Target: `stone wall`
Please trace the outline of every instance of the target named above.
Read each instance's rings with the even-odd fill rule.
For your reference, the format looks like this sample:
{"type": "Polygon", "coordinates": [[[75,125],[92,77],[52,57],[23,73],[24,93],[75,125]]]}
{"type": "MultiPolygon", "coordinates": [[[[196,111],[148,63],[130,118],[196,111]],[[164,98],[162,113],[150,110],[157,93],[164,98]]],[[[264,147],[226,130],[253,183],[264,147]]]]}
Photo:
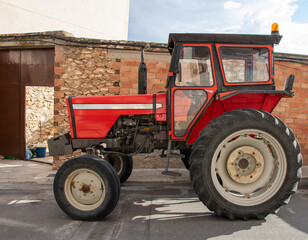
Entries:
{"type": "MultiPolygon", "coordinates": [[[[138,69],[140,62],[140,52],[136,51],[127,51],[108,50],[108,57],[113,61],[112,66],[115,70],[115,74],[110,76],[111,81],[119,82],[119,86],[118,91],[114,92],[122,95],[131,94],[138,94],[138,69]]],[[[151,94],[165,89],[167,76],[169,69],[169,63],[171,58],[169,53],[145,52],[145,60],[147,68],[147,93],[151,94]]]]}
{"type": "Polygon", "coordinates": [[[69,125],[66,105],[65,98],[69,96],[73,96],[108,95],[112,94],[112,90],[113,86],[119,83],[109,81],[109,74],[115,71],[111,70],[107,58],[107,51],[100,49],[72,47],[56,47],[55,66],[55,82],[54,105],[54,127],[55,135],[61,134],[69,130],[69,125]]]}
{"type": "MultiPolygon", "coordinates": [[[[76,96],[122,94],[137,94],[138,67],[140,63],[140,52],[135,50],[96,49],[94,48],[63,48],[57,47],[56,58],[55,105],[55,135],[69,131],[68,119],[64,100],[66,96],[72,95],[76,96]]],[[[277,54],[283,58],[277,58],[276,65],[276,83],[278,89],[283,89],[286,77],[290,74],[295,74],[296,79],[294,84],[295,98],[283,99],[278,105],[273,114],[279,117],[291,127],[298,139],[301,146],[305,164],[308,164],[308,87],[308,76],[306,73],[308,66],[306,60],[300,63],[287,60],[287,56],[282,54],[277,54]]],[[[168,53],[155,52],[145,52],[145,61],[147,66],[148,78],[148,93],[154,93],[165,89],[166,81],[169,67],[170,57],[168,53]]],[[[55,167],[59,167],[68,156],[56,157],[54,163],[55,167]]]]}
{"type": "MultiPolygon", "coordinates": [[[[7,48],[55,47],[54,116],[54,135],[62,134],[69,131],[69,126],[65,98],[68,96],[82,96],[99,95],[136,94],[138,86],[137,84],[138,68],[140,61],[140,47],[145,45],[145,61],[147,65],[148,73],[148,93],[154,93],[165,89],[170,59],[170,55],[166,49],[164,44],[121,41],[110,41],[87,39],[79,39],[71,37],[64,32],[53,33],[25,34],[13,36],[2,36],[0,47],[7,48]]],[[[298,139],[301,146],[305,164],[308,164],[308,57],[300,55],[276,54],[276,69],[275,78],[278,89],[283,89],[284,81],[288,75],[292,73],[296,76],[294,86],[295,98],[284,99],[279,103],[273,114],[279,117],[291,127],[298,139]]],[[[59,167],[68,156],[62,157],[55,157],[54,166],[59,167]]]]}
{"type": "MultiPolygon", "coordinates": [[[[56,46],[55,67],[54,120],[54,132],[55,136],[69,131],[69,127],[68,116],[65,98],[69,96],[84,96],[107,95],[126,95],[138,93],[138,69],[140,62],[140,51],[133,50],[117,49],[86,48],[74,47],[62,47],[56,46]]],[[[170,54],[166,52],[152,52],[145,52],[145,60],[147,65],[148,79],[147,85],[148,89],[148,93],[154,93],[165,89],[166,82],[170,59],[170,54]]],[[[58,168],[69,156],[61,156],[59,157],[54,157],[54,166],[58,168]]]]}
{"type": "Polygon", "coordinates": [[[26,89],[26,147],[32,146],[38,144],[47,144],[47,139],[53,136],[53,121],[54,115],[53,111],[54,99],[54,87],[31,87],[27,86],[26,89]]]}

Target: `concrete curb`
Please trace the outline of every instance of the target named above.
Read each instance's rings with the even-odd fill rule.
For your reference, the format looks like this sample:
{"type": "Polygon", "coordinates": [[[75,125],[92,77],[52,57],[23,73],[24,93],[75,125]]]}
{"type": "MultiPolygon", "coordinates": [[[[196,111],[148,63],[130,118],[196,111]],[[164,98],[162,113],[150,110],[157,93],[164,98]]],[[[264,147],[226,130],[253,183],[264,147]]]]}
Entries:
{"type": "MultiPolygon", "coordinates": [[[[132,175],[130,177],[127,182],[136,183],[189,183],[191,182],[188,170],[181,168],[174,168],[168,170],[175,172],[183,174],[179,177],[168,176],[164,175],[161,173],[164,169],[158,168],[160,169],[133,169],[132,175]]],[[[308,166],[306,165],[302,167],[302,180],[308,180],[308,166]]]]}
{"type": "Polygon", "coordinates": [[[189,171],[187,169],[179,168],[173,168],[168,170],[174,172],[178,173],[182,173],[180,177],[178,177],[163,175],[162,172],[165,169],[158,169],[133,169],[133,171],[129,179],[128,178],[128,182],[134,183],[158,183],[156,182],[165,183],[187,183],[191,182],[189,175],[189,171]]]}

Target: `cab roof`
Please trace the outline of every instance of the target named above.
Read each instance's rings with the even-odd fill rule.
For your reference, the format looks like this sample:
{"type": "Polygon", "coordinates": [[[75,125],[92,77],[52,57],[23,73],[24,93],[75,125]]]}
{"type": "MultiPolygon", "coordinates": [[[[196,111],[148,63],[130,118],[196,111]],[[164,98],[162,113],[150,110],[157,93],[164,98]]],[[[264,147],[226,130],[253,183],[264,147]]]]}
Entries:
{"type": "Polygon", "coordinates": [[[235,44],[251,44],[266,45],[270,45],[279,44],[282,37],[281,35],[274,35],[276,34],[268,35],[264,35],[230,34],[213,34],[193,33],[169,33],[168,48],[171,54],[176,42],[189,43],[203,43],[205,44],[211,43],[235,44]]]}

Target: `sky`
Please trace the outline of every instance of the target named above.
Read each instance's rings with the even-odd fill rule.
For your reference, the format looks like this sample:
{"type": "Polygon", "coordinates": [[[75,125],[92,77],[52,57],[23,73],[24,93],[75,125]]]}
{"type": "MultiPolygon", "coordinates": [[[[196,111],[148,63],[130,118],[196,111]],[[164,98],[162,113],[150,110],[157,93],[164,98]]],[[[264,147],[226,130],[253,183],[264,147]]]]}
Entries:
{"type": "Polygon", "coordinates": [[[283,37],[279,45],[275,47],[275,52],[291,53],[308,55],[308,0],[202,0],[130,0],[130,12],[129,19],[128,40],[139,41],[167,43],[169,33],[223,33],[246,34],[271,34],[271,24],[277,22],[279,26],[280,33],[283,37]]]}

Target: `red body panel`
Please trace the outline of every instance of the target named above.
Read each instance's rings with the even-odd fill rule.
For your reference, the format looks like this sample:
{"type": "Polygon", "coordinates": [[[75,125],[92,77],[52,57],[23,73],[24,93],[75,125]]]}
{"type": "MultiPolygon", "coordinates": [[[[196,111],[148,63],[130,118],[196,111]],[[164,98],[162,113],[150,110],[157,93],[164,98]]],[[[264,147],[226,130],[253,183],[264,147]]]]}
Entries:
{"type": "MultiPolygon", "coordinates": [[[[205,103],[202,107],[198,114],[197,114],[195,118],[189,126],[185,135],[181,137],[178,137],[173,134],[173,131],[171,131],[172,137],[172,139],[180,139],[184,140],[188,138],[189,132],[196,121],[200,116],[202,112],[208,105],[214,96],[214,94],[217,89],[216,85],[212,86],[214,87],[209,87],[205,88],[206,90],[207,92],[207,99],[205,103]],[[211,91],[213,92],[208,92],[211,91]]],[[[183,90],[188,89],[193,89],[190,87],[184,87],[178,88],[180,87],[176,87],[172,89],[172,94],[175,90],[179,89],[183,90]]],[[[172,96],[171,110],[172,114],[174,111],[174,107],[173,98],[172,96]]],[[[200,90],[204,89],[204,88],[195,88],[196,90],[200,90]]],[[[174,129],[173,122],[172,120],[172,129],[174,129]]],[[[205,113],[206,116],[207,112],[207,110],[205,113]]],[[[173,113],[172,116],[174,119],[173,113]]]]}
{"type": "MultiPolygon", "coordinates": [[[[210,57],[214,84],[208,87],[198,86],[181,86],[171,85],[170,94],[167,98],[167,93],[132,95],[99,96],[85,97],[73,97],[67,100],[71,134],[72,138],[83,139],[105,138],[108,133],[121,115],[146,115],[155,114],[156,121],[162,121],[166,123],[169,138],[175,141],[186,141],[186,144],[193,144],[198,137],[201,130],[207,126],[211,120],[219,116],[224,113],[232,110],[250,108],[258,110],[263,110],[271,113],[281,98],[291,96],[282,91],[266,90],[255,90],[252,86],[259,85],[273,85],[273,74],[272,65],[269,66],[269,80],[266,82],[258,82],[230,83],[226,81],[219,51],[219,48],[223,46],[256,47],[264,47],[270,49],[269,62],[272,62],[272,56],[273,48],[269,45],[244,45],[216,44],[219,63],[222,70],[221,80],[223,85],[232,89],[232,86],[245,85],[248,90],[237,90],[226,92],[217,92],[218,86],[216,75],[217,73],[214,68],[213,50],[211,44],[183,44],[183,46],[204,46],[209,48],[211,53],[210,57]],[[174,130],[175,122],[186,121],[187,114],[191,101],[188,97],[183,99],[186,103],[179,102],[174,100],[175,90],[193,90],[206,92],[206,98],[203,105],[196,109],[195,117],[185,126],[183,136],[174,136],[174,130]],[[169,105],[170,110],[167,114],[167,99],[170,100],[169,105]],[[179,108],[175,108],[175,103],[178,103],[179,108]]],[[[167,76],[175,78],[175,72],[169,72],[167,76]]],[[[223,91],[226,89],[221,89],[218,91],[223,91]]]]}
{"type": "Polygon", "coordinates": [[[70,129],[70,134],[72,138],[76,138],[74,135],[73,129],[72,125],[73,126],[72,122],[73,124],[72,118],[72,114],[70,110],[68,98],[66,98],[66,104],[68,112],[69,119],[70,129]]]}
{"type": "MultiPolygon", "coordinates": [[[[282,94],[254,93],[237,93],[233,90],[232,92],[226,93],[216,95],[216,98],[210,93],[206,104],[202,108],[199,113],[189,127],[186,135],[180,138],[172,136],[174,140],[187,140],[187,144],[193,144],[202,129],[207,126],[210,121],[225,112],[237,109],[252,108],[269,112],[271,112],[282,97],[286,97],[282,94]],[[223,100],[219,97],[228,97],[223,100]]],[[[74,115],[77,139],[78,138],[104,138],[110,130],[120,115],[130,115],[153,114],[153,108],[149,109],[99,109],[73,109],[74,115]]],[[[73,108],[78,104],[112,104],[110,105],[119,104],[133,108],[134,105],[143,104],[153,104],[153,95],[123,95],[121,96],[109,96],[87,97],[73,97],[72,102],[73,108]]],[[[167,121],[166,102],[166,93],[156,94],[156,103],[161,105],[162,107],[156,109],[156,121],[167,121]]],[[[69,107],[68,108],[71,134],[72,138],[76,138],[74,135],[71,112],[69,107]]],[[[173,135],[171,130],[168,135],[173,135]]]]}
{"type": "Polygon", "coordinates": [[[263,110],[271,113],[282,97],[287,97],[286,95],[278,93],[277,94],[261,93],[241,93],[234,95],[234,90],[229,94],[234,96],[232,96],[223,100],[219,100],[215,99],[207,108],[203,115],[197,120],[195,125],[193,126],[190,134],[187,140],[187,144],[193,144],[198,137],[201,130],[208,125],[211,120],[219,116],[225,112],[238,109],[252,108],[258,110],[263,110]]]}
{"type": "MultiPolygon", "coordinates": [[[[72,97],[72,107],[74,115],[76,132],[77,137],[72,134],[72,138],[104,138],[110,130],[120,115],[134,115],[153,114],[153,94],[148,94],[146,95],[130,95],[102,96],[80,97],[72,97]]],[[[156,94],[156,115],[157,121],[166,121],[166,93],[156,94]]],[[[67,104],[70,118],[70,127],[71,133],[73,133],[72,114],[71,115],[69,104],[67,104]]]]}

